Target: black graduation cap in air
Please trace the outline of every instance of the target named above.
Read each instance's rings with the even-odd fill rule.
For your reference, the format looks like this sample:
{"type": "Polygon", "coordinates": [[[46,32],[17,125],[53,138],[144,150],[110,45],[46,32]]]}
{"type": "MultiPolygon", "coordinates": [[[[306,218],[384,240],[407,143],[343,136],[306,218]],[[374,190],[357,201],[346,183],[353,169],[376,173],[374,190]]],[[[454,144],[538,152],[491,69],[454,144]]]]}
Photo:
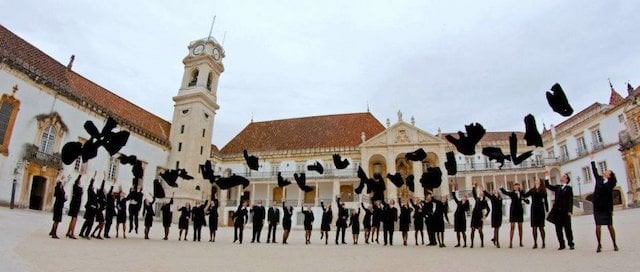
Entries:
{"type": "Polygon", "coordinates": [[[108,117],[102,131],[99,131],[92,121],[86,121],[83,126],[85,130],[91,137],[83,144],[79,142],[68,142],[63,147],[61,157],[63,158],[63,162],[67,165],[71,164],[76,159],[81,156],[84,163],[96,157],[100,146],[104,147],[111,156],[117,154],[126,144],[130,135],[129,131],[121,131],[115,132],[111,131],[118,125],[114,118],[108,117]]]}
{"type": "Polygon", "coordinates": [[[309,171],[315,171],[322,175],[324,171],[324,169],[321,163],[317,161],[314,164],[306,166],[309,171]]]}
{"type": "Polygon", "coordinates": [[[278,172],[277,177],[278,182],[278,186],[282,188],[283,187],[285,187],[291,184],[291,183],[288,179],[284,179],[281,174],[281,172],[278,172]]]}
{"type": "Polygon", "coordinates": [[[505,160],[511,161],[511,156],[509,155],[505,155],[502,150],[501,148],[495,147],[486,147],[482,149],[482,154],[486,156],[491,160],[495,160],[496,162],[500,163],[499,169],[500,169],[504,166],[505,160]]]}
{"type": "Polygon", "coordinates": [[[543,144],[542,137],[539,132],[537,128],[535,117],[531,114],[528,114],[524,119],[526,129],[525,132],[524,138],[527,142],[527,146],[530,146],[543,147],[543,144]]]}
{"type": "Polygon", "coordinates": [[[192,176],[188,175],[187,171],[184,169],[168,169],[161,173],[160,176],[169,186],[174,187],[178,187],[177,182],[178,177],[179,177],[186,180],[192,180],[193,178],[192,176]]]}
{"type": "Polygon", "coordinates": [[[445,167],[447,171],[447,174],[451,176],[457,174],[457,163],[455,157],[455,155],[453,151],[449,151],[451,152],[447,152],[446,155],[447,160],[445,163],[445,167]]]}
{"type": "Polygon", "coordinates": [[[546,97],[549,104],[553,111],[554,111],[565,117],[570,117],[573,113],[573,109],[570,105],[566,96],[561,86],[556,82],[551,88],[551,92],[546,92],[546,97]]]}
{"type": "Polygon", "coordinates": [[[427,156],[426,152],[421,148],[420,148],[412,152],[405,154],[405,158],[408,160],[413,161],[423,161],[427,156]]]}
{"type": "Polygon", "coordinates": [[[414,175],[410,175],[408,176],[407,177],[405,183],[410,191],[414,193],[415,185],[414,179],[415,179],[414,175]]]}
{"type": "Polygon", "coordinates": [[[212,201],[214,201],[216,197],[216,192],[217,194],[218,190],[216,186],[211,186],[211,192],[210,197],[212,201]]]}
{"type": "Polygon", "coordinates": [[[69,165],[72,163],[81,155],[82,151],[82,143],[78,142],[67,142],[63,147],[61,151],[61,158],[63,162],[65,165],[69,165]]]}
{"type": "Polygon", "coordinates": [[[123,154],[118,158],[121,164],[126,165],[132,165],[132,173],[135,178],[142,178],[144,174],[144,170],[142,166],[142,162],[140,160],[139,161],[135,155],[125,155],[123,154]]]}
{"type": "Polygon", "coordinates": [[[156,198],[164,198],[166,197],[164,188],[163,188],[161,183],[160,183],[159,179],[154,179],[153,184],[153,193],[156,198]]]}
{"type": "Polygon", "coordinates": [[[514,165],[518,165],[524,161],[528,158],[532,156],[533,151],[528,151],[520,155],[517,155],[517,145],[518,145],[517,141],[517,137],[516,133],[512,133],[509,139],[511,160],[512,161],[514,165]]]}
{"type": "Polygon", "coordinates": [[[396,173],[395,175],[391,175],[389,172],[387,175],[387,178],[398,188],[400,188],[404,183],[404,181],[400,173],[396,173]]]}
{"type": "Polygon", "coordinates": [[[419,183],[421,183],[423,188],[428,189],[428,190],[440,187],[440,186],[442,182],[442,172],[440,168],[438,167],[428,167],[426,172],[423,173],[419,183]]]}
{"type": "Polygon", "coordinates": [[[220,176],[216,175],[213,169],[212,164],[210,160],[207,160],[203,165],[199,165],[199,168],[202,175],[203,179],[209,180],[210,184],[214,184],[219,177],[220,179],[220,176]]]}
{"type": "Polygon", "coordinates": [[[347,168],[349,164],[350,164],[348,160],[346,159],[343,160],[339,154],[334,154],[333,157],[333,161],[336,168],[337,169],[343,169],[347,168]]]}
{"type": "Polygon", "coordinates": [[[297,173],[294,174],[294,178],[300,189],[305,192],[309,192],[313,191],[313,188],[309,186],[306,185],[306,174],[304,173],[299,174],[299,176],[297,173]]]}
{"type": "Polygon", "coordinates": [[[451,135],[446,135],[445,137],[448,141],[454,145],[459,152],[465,155],[475,155],[475,147],[482,138],[485,135],[486,131],[481,124],[477,123],[473,123],[469,125],[465,125],[466,134],[461,131],[458,132],[459,138],[457,139],[451,135]]]}
{"type": "Polygon", "coordinates": [[[218,179],[217,179],[216,183],[220,189],[225,190],[231,189],[231,188],[242,185],[243,189],[247,187],[250,183],[250,181],[244,177],[239,175],[233,174],[231,176],[227,177],[222,177],[218,179]]]}
{"type": "Polygon", "coordinates": [[[384,198],[384,192],[386,189],[386,187],[384,179],[382,175],[378,173],[373,174],[373,179],[369,179],[367,185],[367,193],[373,193],[372,199],[375,200],[383,200],[384,198]]]}
{"type": "Polygon", "coordinates": [[[243,152],[244,158],[249,168],[252,170],[258,171],[259,169],[259,159],[258,157],[253,155],[249,155],[247,150],[245,149],[243,152]]]}
{"type": "Polygon", "coordinates": [[[366,174],[362,168],[360,167],[359,166],[357,173],[357,175],[360,181],[359,184],[354,190],[356,194],[361,194],[365,186],[368,182],[368,178],[366,174]]]}

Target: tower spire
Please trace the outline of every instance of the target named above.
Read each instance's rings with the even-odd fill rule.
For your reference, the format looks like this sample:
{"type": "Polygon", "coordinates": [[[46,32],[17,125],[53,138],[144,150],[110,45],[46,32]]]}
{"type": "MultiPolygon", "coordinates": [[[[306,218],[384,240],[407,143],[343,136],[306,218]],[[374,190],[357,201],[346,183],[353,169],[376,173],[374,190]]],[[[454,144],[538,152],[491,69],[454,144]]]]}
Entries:
{"type": "Polygon", "coordinates": [[[213,28],[215,23],[216,15],[213,16],[215,17],[213,17],[209,32],[208,37],[209,40],[211,37],[213,28]]]}

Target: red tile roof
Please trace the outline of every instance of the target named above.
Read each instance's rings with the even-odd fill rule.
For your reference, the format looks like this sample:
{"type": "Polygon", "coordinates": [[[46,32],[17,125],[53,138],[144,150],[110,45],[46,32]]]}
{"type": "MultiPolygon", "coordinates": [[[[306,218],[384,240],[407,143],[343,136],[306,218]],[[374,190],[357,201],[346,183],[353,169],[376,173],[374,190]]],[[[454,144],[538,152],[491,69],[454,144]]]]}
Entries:
{"type": "Polygon", "coordinates": [[[167,121],[145,110],[74,72],[34,46],[0,25],[0,61],[7,64],[12,68],[24,73],[37,83],[42,84],[56,91],[61,95],[75,101],[79,104],[104,115],[112,116],[123,126],[151,140],[166,146],[170,146],[169,135],[171,124],[167,121]]]}
{"type": "Polygon", "coordinates": [[[624,100],[624,98],[616,91],[612,87],[611,91],[609,103],[609,105],[616,105],[624,100]]]}
{"type": "Polygon", "coordinates": [[[253,122],[248,125],[226,145],[221,150],[221,154],[228,154],[241,153],[245,148],[250,152],[264,152],[284,150],[297,150],[311,148],[331,148],[356,147],[362,143],[361,132],[365,132],[366,140],[386,130],[384,126],[370,113],[361,113],[341,114],[298,118],[258,122],[253,122]]]}

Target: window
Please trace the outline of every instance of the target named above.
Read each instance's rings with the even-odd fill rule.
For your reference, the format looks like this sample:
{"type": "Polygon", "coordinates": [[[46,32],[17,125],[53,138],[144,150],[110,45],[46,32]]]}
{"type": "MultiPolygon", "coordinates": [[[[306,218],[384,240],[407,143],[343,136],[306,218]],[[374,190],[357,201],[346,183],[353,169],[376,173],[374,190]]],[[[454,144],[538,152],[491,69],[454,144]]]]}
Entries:
{"type": "Polygon", "coordinates": [[[176,161],[176,169],[179,169],[180,165],[180,162],[178,161],[176,161]]]}
{"type": "Polygon", "coordinates": [[[203,129],[202,132],[202,136],[204,139],[206,130],[207,129],[203,129]]]}
{"type": "Polygon", "coordinates": [[[194,86],[196,85],[199,73],[199,71],[197,68],[192,71],[190,80],[188,84],[189,87],[194,86]]]}
{"type": "Polygon", "coordinates": [[[566,145],[561,145],[563,146],[560,146],[561,159],[564,160],[568,160],[569,158],[569,154],[568,149],[566,145]]]}
{"type": "Polygon", "coordinates": [[[183,134],[185,129],[185,126],[183,125],[181,125],[180,132],[180,134],[183,134]]]}
{"type": "MultiPolygon", "coordinates": [[[[0,153],[8,156],[8,149],[10,140],[12,133],[13,127],[19,108],[20,102],[11,95],[3,94],[0,100],[0,153]]],[[[18,90],[17,85],[13,87],[14,93],[18,90]]]]}
{"type": "Polygon", "coordinates": [[[116,179],[118,170],[119,164],[118,156],[112,156],[109,161],[107,177],[106,178],[107,180],[112,181],[116,179]]]}
{"type": "Polygon", "coordinates": [[[578,153],[579,155],[583,155],[587,153],[587,146],[585,140],[583,136],[577,138],[578,153]]]}
{"type": "Polygon", "coordinates": [[[606,161],[601,161],[599,162],[598,163],[598,169],[600,173],[604,173],[608,168],[607,169],[607,165],[606,161]]]}
{"type": "Polygon", "coordinates": [[[588,183],[592,181],[592,179],[591,170],[589,166],[586,166],[582,168],[582,174],[584,181],[584,183],[588,183]]]}
{"type": "Polygon", "coordinates": [[[549,158],[555,158],[555,152],[551,149],[547,151],[548,157],[549,158]]]}
{"type": "Polygon", "coordinates": [[[200,149],[200,155],[203,155],[203,146],[201,146],[200,149]]]}
{"type": "Polygon", "coordinates": [[[602,147],[603,140],[602,138],[600,129],[596,129],[591,132],[592,134],[592,139],[594,150],[596,150],[602,147]]]}
{"type": "Polygon", "coordinates": [[[209,91],[211,91],[212,75],[211,71],[208,75],[207,81],[207,85],[206,86],[209,91]]]}
{"type": "Polygon", "coordinates": [[[40,152],[48,154],[53,154],[53,148],[55,141],[56,132],[57,132],[55,127],[52,125],[48,125],[43,131],[41,138],[39,150],[40,152]]]}
{"type": "Polygon", "coordinates": [[[466,157],[466,163],[469,167],[471,169],[475,169],[475,157],[473,156],[470,156],[466,157]]]}
{"type": "Polygon", "coordinates": [[[535,160],[536,166],[542,166],[544,165],[543,160],[543,156],[541,155],[535,155],[535,160]]]}
{"type": "Polygon", "coordinates": [[[277,166],[273,166],[272,169],[272,175],[275,176],[276,176],[279,171],[280,171],[279,166],[280,165],[275,165],[277,166]]]}
{"type": "Polygon", "coordinates": [[[178,151],[179,153],[182,149],[182,143],[180,143],[182,142],[178,143],[178,151]]]}
{"type": "Polygon", "coordinates": [[[75,160],[74,165],[74,170],[79,171],[80,171],[81,167],[81,156],[80,156],[75,160]]]}

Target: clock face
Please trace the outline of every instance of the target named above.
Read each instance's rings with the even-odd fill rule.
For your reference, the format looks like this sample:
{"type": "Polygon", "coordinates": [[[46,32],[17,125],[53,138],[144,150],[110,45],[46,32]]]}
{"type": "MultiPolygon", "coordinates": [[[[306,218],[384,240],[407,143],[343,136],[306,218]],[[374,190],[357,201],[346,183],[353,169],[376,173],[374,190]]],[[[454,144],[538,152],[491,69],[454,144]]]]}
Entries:
{"type": "Polygon", "coordinates": [[[215,60],[220,60],[221,55],[220,54],[220,50],[218,48],[214,48],[213,52],[213,56],[215,60]]]}
{"type": "Polygon", "coordinates": [[[197,46],[193,49],[193,54],[196,55],[200,55],[204,50],[204,45],[201,44],[197,46]]]}

